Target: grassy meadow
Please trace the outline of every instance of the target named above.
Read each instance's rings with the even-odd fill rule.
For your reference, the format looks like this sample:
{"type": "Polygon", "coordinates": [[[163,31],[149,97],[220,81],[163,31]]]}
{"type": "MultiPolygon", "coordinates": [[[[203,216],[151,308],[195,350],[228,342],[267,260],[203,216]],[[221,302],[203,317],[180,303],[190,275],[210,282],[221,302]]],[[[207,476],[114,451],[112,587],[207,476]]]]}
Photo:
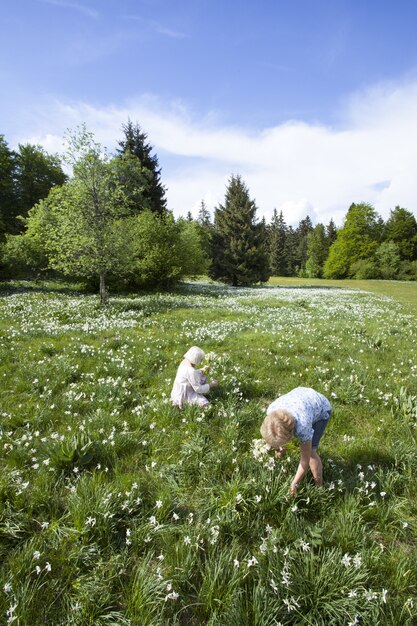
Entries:
{"type": "Polygon", "coordinates": [[[136,294],[113,297],[109,308],[100,308],[96,297],[62,284],[2,283],[0,289],[0,624],[29,626],[275,626],[293,624],[316,626],[397,626],[417,624],[417,332],[417,284],[380,281],[319,281],[276,279],[264,288],[236,289],[201,282],[185,285],[172,293],[136,294]],[[268,402],[298,385],[315,387],[332,401],[333,414],[321,444],[325,485],[317,489],[308,476],[294,499],[288,492],[300,456],[296,442],[291,442],[287,457],[277,462],[261,443],[259,429],[268,402]],[[170,406],[169,396],[176,369],[186,348],[197,344],[210,354],[211,373],[221,384],[211,391],[209,409],[186,408],[182,411],[170,406]]]}

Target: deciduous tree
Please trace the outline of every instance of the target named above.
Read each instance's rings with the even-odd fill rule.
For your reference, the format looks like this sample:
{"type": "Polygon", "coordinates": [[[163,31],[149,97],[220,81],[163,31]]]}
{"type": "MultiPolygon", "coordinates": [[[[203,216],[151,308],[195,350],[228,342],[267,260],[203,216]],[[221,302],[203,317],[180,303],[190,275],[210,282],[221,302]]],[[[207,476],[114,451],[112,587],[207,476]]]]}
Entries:
{"type": "MultiPolygon", "coordinates": [[[[84,126],[79,132],[67,135],[68,147],[66,157],[73,169],[73,176],[69,183],[48,200],[44,207],[47,213],[45,224],[47,231],[46,239],[50,266],[66,274],[98,278],[101,302],[107,303],[106,276],[111,272],[116,273],[122,270],[126,263],[127,242],[130,236],[128,225],[124,219],[131,215],[131,196],[121,182],[121,173],[135,169],[135,175],[139,180],[143,169],[139,160],[129,155],[111,159],[84,126]]],[[[140,186],[135,190],[139,200],[140,186]]]]}
{"type": "Polygon", "coordinates": [[[364,259],[369,259],[373,257],[380,242],[382,231],[382,221],[372,205],[365,203],[351,205],[346,216],[344,226],[338,231],[336,240],[330,249],[329,254],[324,266],[324,277],[329,278],[344,278],[350,275],[350,269],[353,264],[359,260],[364,259]]]}

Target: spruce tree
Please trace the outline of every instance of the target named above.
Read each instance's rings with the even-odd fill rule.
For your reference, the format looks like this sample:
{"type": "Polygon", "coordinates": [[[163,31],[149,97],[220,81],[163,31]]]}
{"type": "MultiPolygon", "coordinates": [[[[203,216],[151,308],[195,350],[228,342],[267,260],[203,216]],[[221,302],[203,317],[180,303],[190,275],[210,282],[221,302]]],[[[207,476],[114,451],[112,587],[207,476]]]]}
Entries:
{"type": "Polygon", "coordinates": [[[275,276],[286,276],[288,273],[287,260],[285,254],[285,244],[287,228],[282,210],[279,214],[275,208],[274,211],[271,223],[268,229],[268,237],[269,259],[271,274],[275,276]]]}
{"type": "Polygon", "coordinates": [[[261,223],[256,223],[256,204],[249,196],[249,192],[240,175],[231,175],[226,192],[224,205],[219,205],[215,211],[214,223],[211,240],[211,252],[212,264],[209,270],[209,275],[213,278],[234,286],[244,286],[267,281],[269,276],[268,260],[265,236],[265,230],[261,223]]]}
{"type": "Polygon", "coordinates": [[[210,213],[207,208],[205,203],[202,199],[201,203],[197,218],[197,222],[204,228],[210,227],[211,225],[211,218],[210,213]]]}
{"type": "Polygon", "coordinates": [[[295,253],[297,270],[298,272],[304,270],[305,268],[308,256],[308,235],[312,232],[313,228],[312,221],[308,215],[305,219],[301,220],[296,230],[295,229],[296,248],[295,253]]]}
{"type": "Polygon", "coordinates": [[[16,186],[16,155],[13,151],[9,149],[7,142],[5,140],[4,135],[0,135],[0,233],[8,232],[11,233],[18,231],[16,217],[18,213],[18,200],[16,186]]]}
{"type": "Polygon", "coordinates": [[[385,224],[384,233],[384,240],[397,244],[402,258],[411,261],[417,259],[417,221],[413,214],[409,211],[396,205],[395,209],[390,211],[390,216],[385,224]]]}
{"type": "MultiPolygon", "coordinates": [[[[47,197],[52,188],[61,186],[67,181],[67,177],[62,168],[60,158],[56,155],[47,154],[41,146],[28,144],[23,145],[19,144],[18,151],[16,155],[16,183],[18,198],[18,214],[22,217],[26,217],[30,209],[41,200],[47,197]]],[[[22,221],[18,221],[17,226],[17,230],[22,231],[24,228],[22,221]]]]}
{"type": "Polygon", "coordinates": [[[153,148],[147,141],[147,134],[143,132],[138,124],[133,124],[129,119],[127,123],[123,125],[124,139],[118,142],[119,148],[117,151],[120,156],[124,154],[130,154],[138,158],[142,167],[150,171],[150,179],[143,194],[144,201],[144,205],[137,208],[138,212],[145,208],[160,215],[165,214],[167,210],[165,194],[165,188],[162,184],[161,179],[161,170],[158,163],[158,159],[156,155],[152,154],[153,148]]]}
{"type": "Polygon", "coordinates": [[[210,245],[211,237],[213,226],[211,219],[210,213],[207,208],[205,203],[202,199],[201,203],[197,218],[198,231],[200,235],[200,239],[203,250],[208,259],[210,256],[210,245]]]}
{"type": "Polygon", "coordinates": [[[326,237],[328,245],[329,248],[336,241],[337,237],[337,229],[334,221],[332,217],[329,223],[326,227],[326,237]]]}
{"type": "Polygon", "coordinates": [[[315,227],[308,235],[308,257],[306,263],[306,275],[311,278],[322,278],[323,267],[328,255],[329,247],[324,225],[320,223],[315,226],[315,227]]]}
{"type": "Polygon", "coordinates": [[[288,226],[286,233],[284,248],[284,254],[286,271],[285,275],[290,276],[295,276],[297,269],[297,241],[296,234],[292,226],[288,226]]]}

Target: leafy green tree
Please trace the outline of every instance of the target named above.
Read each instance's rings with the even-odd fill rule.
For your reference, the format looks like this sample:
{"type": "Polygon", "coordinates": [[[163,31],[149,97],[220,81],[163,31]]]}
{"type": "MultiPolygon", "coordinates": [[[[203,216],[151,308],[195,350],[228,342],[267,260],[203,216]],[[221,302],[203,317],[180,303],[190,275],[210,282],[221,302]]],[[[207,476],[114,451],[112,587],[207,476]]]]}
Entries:
{"type": "MultiPolygon", "coordinates": [[[[60,186],[66,182],[67,177],[62,168],[60,158],[56,155],[48,155],[42,147],[29,144],[19,146],[16,158],[16,185],[18,200],[18,213],[22,218],[26,217],[30,209],[40,200],[47,197],[50,191],[53,187],[60,186]]],[[[23,225],[21,221],[16,224],[19,231],[23,231],[23,225]]]]}
{"type": "Polygon", "coordinates": [[[50,266],[54,269],[69,275],[95,278],[99,280],[100,297],[103,305],[107,302],[106,278],[109,274],[121,272],[127,263],[126,251],[130,247],[126,244],[130,236],[128,225],[124,219],[130,215],[131,194],[126,193],[125,187],[120,181],[120,173],[124,166],[131,171],[132,165],[136,166],[138,179],[142,170],[140,162],[129,155],[111,159],[84,126],[77,133],[67,135],[68,147],[66,158],[73,168],[73,176],[69,183],[52,195],[44,204],[42,208],[45,214],[44,224],[46,233],[45,239],[50,266]]]}
{"type": "Polygon", "coordinates": [[[325,263],[323,273],[325,278],[344,278],[351,275],[351,266],[357,261],[363,259],[373,259],[380,242],[382,233],[382,221],[371,204],[361,203],[351,205],[346,216],[344,226],[338,231],[336,240],[330,248],[329,255],[325,263]]]}
{"type": "Polygon", "coordinates": [[[145,208],[160,215],[166,213],[166,204],[165,189],[161,181],[161,169],[159,165],[157,156],[153,153],[153,148],[147,141],[147,134],[143,132],[138,124],[133,124],[129,119],[127,123],[123,125],[124,138],[118,142],[119,147],[118,152],[119,156],[129,154],[139,159],[141,166],[150,171],[150,177],[146,189],[143,194],[143,204],[137,206],[137,213],[145,208]]]}
{"type": "Polygon", "coordinates": [[[214,225],[211,240],[211,255],[212,263],[208,273],[211,277],[234,286],[243,285],[249,285],[260,282],[265,282],[269,276],[268,261],[264,229],[262,225],[256,222],[256,203],[250,199],[248,189],[239,175],[231,175],[226,192],[224,205],[219,205],[215,211],[214,225]]]}
{"type": "Polygon", "coordinates": [[[381,278],[380,272],[377,263],[376,258],[368,258],[364,259],[359,259],[351,264],[349,273],[351,277],[355,279],[362,280],[376,279],[381,278]]]}
{"type": "Polygon", "coordinates": [[[380,277],[384,279],[395,279],[399,276],[401,265],[401,257],[399,245],[398,245],[392,241],[385,241],[380,245],[375,254],[378,265],[380,277]]]}
{"type": "Polygon", "coordinates": [[[170,287],[186,276],[193,277],[205,272],[207,260],[202,248],[197,224],[183,219],[175,220],[171,212],[167,212],[164,216],[160,216],[146,209],[143,212],[127,219],[128,226],[127,230],[128,236],[125,240],[125,252],[127,259],[124,269],[121,273],[129,286],[140,287],[156,286],[162,288],[170,287]]]}
{"type": "Polygon", "coordinates": [[[384,240],[394,242],[398,247],[402,259],[409,260],[413,260],[417,259],[417,221],[413,214],[409,211],[396,205],[395,210],[391,210],[390,215],[385,225],[384,234],[384,240]]]}
{"type": "Polygon", "coordinates": [[[4,135],[0,135],[0,237],[6,232],[15,232],[17,228],[18,200],[16,188],[16,181],[15,177],[16,171],[16,155],[13,151],[9,149],[7,142],[5,140],[4,135]]]}
{"type": "Polygon", "coordinates": [[[322,276],[324,263],[328,255],[329,247],[324,225],[319,223],[314,228],[308,235],[307,240],[307,253],[308,257],[306,263],[306,276],[313,278],[321,278],[322,276]]]}
{"type": "Polygon", "coordinates": [[[275,208],[274,210],[272,220],[267,232],[268,232],[269,260],[271,274],[275,276],[286,276],[288,273],[288,268],[287,259],[285,253],[285,248],[287,231],[287,227],[282,210],[279,214],[275,208]]]}

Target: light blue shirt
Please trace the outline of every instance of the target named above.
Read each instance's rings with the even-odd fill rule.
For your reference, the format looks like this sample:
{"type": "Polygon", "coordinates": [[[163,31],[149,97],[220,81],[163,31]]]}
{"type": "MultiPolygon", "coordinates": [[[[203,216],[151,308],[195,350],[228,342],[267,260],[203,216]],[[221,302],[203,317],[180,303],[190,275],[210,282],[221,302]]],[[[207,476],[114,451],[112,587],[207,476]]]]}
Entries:
{"type": "Polygon", "coordinates": [[[325,396],[311,388],[302,387],[298,387],[279,397],[270,404],[267,410],[267,414],[279,409],[288,411],[294,418],[295,422],[294,431],[294,435],[303,443],[313,438],[313,424],[321,420],[329,420],[331,412],[331,404],[325,396]]]}

